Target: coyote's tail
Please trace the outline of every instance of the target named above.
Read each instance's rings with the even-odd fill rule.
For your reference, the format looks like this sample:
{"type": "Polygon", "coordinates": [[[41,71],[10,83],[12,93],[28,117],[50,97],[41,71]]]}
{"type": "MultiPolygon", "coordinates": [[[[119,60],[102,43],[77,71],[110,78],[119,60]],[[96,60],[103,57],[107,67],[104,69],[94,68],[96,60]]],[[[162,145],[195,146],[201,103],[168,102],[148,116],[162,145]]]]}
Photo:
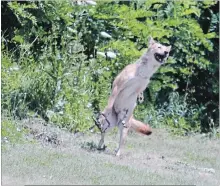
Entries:
{"type": "Polygon", "coordinates": [[[129,121],[131,125],[131,126],[134,130],[138,132],[146,135],[150,135],[152,132],[151,128],[148,124],[144,124],[143,122],[137,120],[132,117],[131,118],[129,121]]]}

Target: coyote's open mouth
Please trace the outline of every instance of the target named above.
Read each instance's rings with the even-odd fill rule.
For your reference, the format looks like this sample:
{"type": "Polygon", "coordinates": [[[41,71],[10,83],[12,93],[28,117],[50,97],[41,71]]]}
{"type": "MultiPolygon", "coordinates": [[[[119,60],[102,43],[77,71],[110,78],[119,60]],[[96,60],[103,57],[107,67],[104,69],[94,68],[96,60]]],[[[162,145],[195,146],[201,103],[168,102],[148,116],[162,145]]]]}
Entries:
{"type": "Polygon", "coordinates": [[[167,57],[167,54],[161,55],[163,54],[155,53],[154,56],[157,61],[161,63],[163,63],[165,58],[167,57]]]}

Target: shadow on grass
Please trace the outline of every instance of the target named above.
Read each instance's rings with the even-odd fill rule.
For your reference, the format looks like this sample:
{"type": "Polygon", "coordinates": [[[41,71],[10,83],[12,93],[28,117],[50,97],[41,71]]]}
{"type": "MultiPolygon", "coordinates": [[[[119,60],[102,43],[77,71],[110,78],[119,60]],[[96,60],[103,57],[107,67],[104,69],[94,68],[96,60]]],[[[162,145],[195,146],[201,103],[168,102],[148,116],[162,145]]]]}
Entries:
{"type": "Polygon", "coordinates": [[[89,152],[94,152],[103,153],[109,155],[113,155],[113,156],[115,155],[115,151],[113,151],[107,148],[107,147],[105,144],[102,148],[98,148],[98,145],[93,141],[89,141],[91,142],[82,142],[81,144],[81,148],[89,152]]]}
{"type": "Polygon", "coordinates": [[[89,151],[105,151],[106,149],[106,148],[105,144],[103,148],[98,148],[98,147],[94,141],[90,141],[92,142],[85,142],[81,143],[81,148],[89,151]]]}

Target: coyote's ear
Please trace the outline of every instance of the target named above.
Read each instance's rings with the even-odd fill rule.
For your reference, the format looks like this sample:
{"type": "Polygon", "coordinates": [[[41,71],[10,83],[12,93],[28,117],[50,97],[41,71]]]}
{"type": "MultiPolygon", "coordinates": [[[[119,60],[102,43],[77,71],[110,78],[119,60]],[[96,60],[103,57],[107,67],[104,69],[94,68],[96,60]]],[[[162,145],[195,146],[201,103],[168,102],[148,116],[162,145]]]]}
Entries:
{"type": "Polygon", "coordinates": [[[171,46],[168,46],[167,49],[169,53],[171,49],[171,46]]]}
{"type": "Polygon", "coordinates": [[[149,36],[148,40],[148,44],[149,46],[155,43],[154,39],[150,36],[149,36]]]}

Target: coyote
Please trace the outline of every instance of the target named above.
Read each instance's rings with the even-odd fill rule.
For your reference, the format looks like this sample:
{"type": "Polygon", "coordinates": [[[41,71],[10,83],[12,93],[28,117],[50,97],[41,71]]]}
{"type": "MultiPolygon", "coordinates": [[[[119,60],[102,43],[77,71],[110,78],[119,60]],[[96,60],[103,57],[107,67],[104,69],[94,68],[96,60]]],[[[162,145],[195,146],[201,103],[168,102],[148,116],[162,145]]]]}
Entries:
{"type": "Polygon", "coordinates": [[[149,83],[152,76],[157,70],[167,59],[172,46],[165,46],[155,41],[150,36],[148,44],[148,50],[135,62],[137,63],[127,65],[118,75],[114,80],[112,88],[112,92],[109,98],[107,106],[104,110],[99,116],[95,122],[97,126],[101,132],[101,137],[100,141],[98,145],[98,149],[101,149],[104,144],[104,137],[106,132],[111,128],[117,126],[119,127],[120,135],[119,147],[116,151],[116,156],[120,156],[121,150],[128,132],[131,127],[136,131],[149,136],[152,132],[150,126],[145,124],[140,121],[134,119],[133,114],[136,104],[137,98],[139,101],[143,101],[143,92],[146,88],[149,83]]]}

